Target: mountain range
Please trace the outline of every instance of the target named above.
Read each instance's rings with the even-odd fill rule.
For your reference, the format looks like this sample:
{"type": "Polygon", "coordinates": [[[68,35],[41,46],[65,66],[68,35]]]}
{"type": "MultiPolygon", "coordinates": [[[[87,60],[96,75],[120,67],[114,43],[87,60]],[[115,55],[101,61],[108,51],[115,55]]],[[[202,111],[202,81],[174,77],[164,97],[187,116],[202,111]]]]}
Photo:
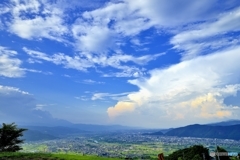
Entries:
{"type": "Polygon", "coordinates": [[[28,130],[24,132],[23,140],[24,139],[27,141],[49,140],[51,140],[65,137],[74,135],[85,134],[97,133],[110,132],[115,132],[131,130],[135,129],[133,127],[129,127],[118,125],[102,125],[84,124],[71,124],[67,126],[26,126],[22,125],[19,127],[28,129],[28,130]]]}
{"type": "MultiPolygon", "coordinates": [[[[51,140],[65,137],[73,135],[85,134],[98,133],[110,132],[119,133],[123,131],[131,132],[136,131],[137,128],[129,127],[118,125],[103,125],[81,124],[72,124],[64,126],[21,126],[19,127],[28,129],[24,134],[24,139],[28,141],[51,140]]],[[[236,140],[240,140],[240,120],[230,120],[221,122],[202,125],[198,124],[195,124],[182,127],[165,129],[160,129],[159,131],[155,130],[150,130],[146,129],[145,135],[173,136],[182,137],[190,137],[209,138],[232,139],[236,140]]]]}
{"type": "Polygon", "coordinates": [[[186,126],[172,129],[168,131],[164,134],[160,131],[151,133],[151,135],[161,135],[168,136],[187,137],[191,137],[206,138],[210,138],[229,139],[240,140],[240,120],[228,120],[230,121],[225,121],[221,122],[208,124],[204,125],[196,124],[186,126]]]}

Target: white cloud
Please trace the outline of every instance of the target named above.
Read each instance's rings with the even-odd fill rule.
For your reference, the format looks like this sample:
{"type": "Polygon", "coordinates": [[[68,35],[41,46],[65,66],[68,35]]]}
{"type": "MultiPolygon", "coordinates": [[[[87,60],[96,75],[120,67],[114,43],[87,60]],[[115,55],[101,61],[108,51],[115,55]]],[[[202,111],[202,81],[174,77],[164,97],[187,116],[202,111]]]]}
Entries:
{"type": "Polygon", "coordinates": [[[133,77],[141,76],[143,73],[144,69],[139,69],[138,67],[127,65],[128,62],[132,62],[139,65],[143,65],[142,66],[146,64],[150,61],[154,60],[160,56],[164,55],[166,53],[162,53],[151,55],[152,56],[148,55],[143,56],[135,57],[131,55],[122,54],[118,54],[110,56],[102,55],[94,55],[96,56],[88,55],[77,55],[73,57],[67,55],[62,53],[57,53],[52,55],[48,55],[44,53],[37,51],[32,50],[25,47],[23,47],[23,50],[29,55],[33,58],[39,60],[43,60],[54,63],[57,65],[62,65],[66,68],[70,68],[85,71],[89,68],[93,68],[97,66],[104,67],[112,67],[121,71],[108,74],[104,74],[103,76],[109,76],[126,77],[130,77],[135,76],[133,77]]]}
{"type": "Polygon", "coordinates": [[[238,37],[233,33],[240,30],[240,7],[235,9],[227,12],[218,16],[216,20],[200,24],[191,29],[181,32],[174,36],[171,40],[171,44],[173,44],[175,49],[183,50],[184,51],[183,55],[183,59],[187,59],[192,58],[200,54],[206,50],[210,50],[209,49],[213,50],[220,49],[231,46],[235,46],[235,45],[239,44],[239,37],[238,37]]]}
{"type": "MultiPolygon", "coordinates": [[[[197,26],[203,22],[211,24],[219,14],[219,10],[215,8],[217,6],[221,9],[228,9],[235,6],[234,4],[238,4],[237,0],[233,0],[231,4],[224,2],[224,6],[218,4],[219,1],[215,0],[211,1],[205,0],[202,1],[180,0],[173,2],[165,0],[162,1],[154,0],[143,1],[139,0],[122,0],[124,1],[110,2],[100,8],[90,11],[85,11],[76,21],[72,26],[72,30],[76,43],[77,48],[81,51],[88,52],[88,56],[90,57],[94,55],[93,53],[108,55],[108,51],[119,51],[126,43],[128,38],[133,39],[128,42],[135,44],[140,44],[138,39],[135,38],[141,33],[151,28],[155,28],[157,30],[163,30],[157,33],[162,34],[162,31],[172,32],[172,30],[176,31],[181,30],[186,26],[190,28],[197,26]]],[[[175,49],[185,50],[187,55],[191,58],[198,54],[204,48],[210,47],[213,48],[220,48],[223,42],[234,43],[231,39],[212,42],[212,43],[182,43],[175,40],[178,39],[178,34],[181,38],[184,33],[179,32],[171,41],[175,49]]],[[[218,24],[210,26],[211,30],[214,31],[215,27],[219,27],[218,31],[220,31],[227,22],[223,21],[218,24]]],[[[225,28],[232,29],[230,28],[239,26],[235,24],[225,28]]],[[[236,21],[238,16],[232,17],[232,21],[236,21]]],[[[125,73],[119,73],[118,78],[125,73]]],[[[187,35],[192,36],[186,31],[187,35]]],[[[204,32],[202,35],[211,31],[204,32]]],[[[206,30],[210,27],[206,26],[206,30]]],[[[141,44],[145,44],[143,41],[141,44]]],[[[112,74],[106,74],[107,76],[112,74]]],[[[142,50],[138,48],[137,50],[142,50]]]]}
{"type": "Polygon", "coordinates": [[[145,75],[146,69],[142,68],[144,69],[140,69],[136,67],[121,66],[122,71],[108,72],[103,74],[103,77],[140,77],[144,75],[145,75]]]}
{"type": "Polygon", "coordinates": [[[72,30],[75,40],[76,38],[78,48],[82,51],[100,53],[114,50],[115,51],[126,43],[122,40],[125,37],[129,37],[137,35],[142,31],[148,29],[154,25],[149,23],[147,18],[138,15],[135,9],[130,8],[128,3],[124,2],[114,3],[108,2],[104,7],[91,11],[87,11],[83,13],[81,17],[77,20],[75,24],[73,24],[72,30]]]}
{"type": "Polygon", "coordinates": [[[17,52],[12,50],[9,50],[8,48],[0,46],[0,76],[9,77],[13,78],[16,77],[23,77],[25,74],[25,72],[23,68],[21,68],[22,61],[20,59],[16,58],[17,52]]]}
{"type": "Polygon", "coordinates": [[[104,84],[106,82],[97,81],[90,79],[85,79],[85,81],[84,79],[82,83],[89,84],[104,84]]]}
{"type": "Polygon", "coordinates": [[[3,95],[4,94],[8,95],[14,93],[25,95],[31,95],[27,92],[23,91],[18,88],[8,86],[4,86],[0,85],[0,91],[3,95]]]}
{"type": "Polygon", "coordinates": [[[83,10],[87,9],[92,10],[100,7],[104,5],[105,3],[105,1],[103,0],[91,0],[91,2],[90,2],[87,0],[80,0],[82,1],[76,0],[70,0],[72,1],[66,0],[63,0],[59,1],[55,1],[56,4],[53,6],[56,6],[60,8],[63,8],[65,10],[79,9],[80,8],[83,10]]]}
{"type": "MultiPolygon", "coordinates": [[[[56,64],[60,64],[67,68],[71,68],[83,71],[86,71],[88,68],[105,67],[109,66],[118,69],[104,74],[104,76],[129,77],[133,76],[138,77],[144,75],[144,68],[135,67],[138,65],[145,65],[151,61],[159,57],[161,54],[148,55],[135,57],[135,56],[124,54],[122,47],[128,42],[138,46],[136,50],[140,50],[147,43],[140,41],[137,37],[141,32],[152,28],[169,31],[169,27],[174,28],[193,22],[213,20],[213,15],[216,16],[219,12],[213,8],[216,4],[217,0],[211,1],[204,0],[200,2],[187,0],[177,1],[173,3],[166,0],[162,1],[153,0],[145,1],[136,0],[112,2],[107,3],[100,8],[89,11],[82,12],[75,16],[76,20],[66,23],[70,19],[66,14],[69,7],[60,6],[67,1],[60,3],[51,3],[47,1],[37,0],[31,1],[25,0],[23,1],[15,0],[11,9],[12,19],[9,23],[10,32],[14,33],[23,38],[29,39],[38,38],[47,38],[53,40],[70,43],[66,38],[72,38],[75,49],[79,52],[72,56],[60,53],[50,55],[38,53],[30,54],[38,59],[29,59],[29,63],[42,63],[39,60],[43,60],[52,62],[56,64]],[[127,62],[134,62],[136,65],[128,66],[127,62]]],[[[185,50],[189,56],[199,54],[200,50],[207,47],[216,48],[220,48],[224,43],[231,44],[240,43],[236,40],[232,39],[224,39],[209,43],[193,43],[194,39],[189,38],[189,33],[181,32],[175,36],[171,41],[175,49],[185,50]],[[181,39],[189,39],[187,41],[181,39]]],[[[238,17],[235,13],[231,20],[226,19],[230,16],[223,15],[218,17],[224,17],[209,28],[214,28],[217,26],[220,28],[230,29],[237,28],[238,24],[226,26],[227,22],[236,21],[238,17]]],[[[207,29],[211,23],[206,22],[201,25],[207,29]]],[[[195,33],[197,29],[189,31],[195,33]]],[[[215,31],[212,29],[207,32],[215,31]]],[[[204,33],[208,33],[203,30],[204,33]]]]}
{"type": "Polygon", "coordinates": [[[13,0],[13,8],[11,8],[12,20],[8,23],[9,27],[9,31],[16,34],[17,35],[22,38],[28,39],[39,38],[46,38],[59,41],[66,41],[61,37],[64,37],[64,35],[68,34],[68,30],[67,26],[64,25],[63,14],[61,10],[55,7],[50,7],[52,6],[48,3],[36,0],[31,1],[27,0],[21,1],[17,0],[13,0]]]}
{"type": "Polygon", "coordinates": [[[102,97],[105,97],[109,95],[108,93],[95,93],[92,97],[91,99],[94,100],[100,99],[100,100],[104,98],[102,97]]]}
{"type": "Polygon", "coordinates": [[[106,51],[106,49],[112,49],[116,42],[114,35],[111,30],[110,31],[107,27],[95,26],[90,25],[86,26],[82,26],[85,24],[80,23],[80,26],[73,26],[73,33],[76,40],[76,48],[80,49],[81,51],[88,52],[100,53],[106,51]]]}
{"type": "Polygon", "coordinates": [[[5,14],[9,12],[10,11],[9,7],[3,4],[0,4],[0,17],[1,15],[0,20],[0,30],[3,30],[5,26],[5,22],[4,24],[5,20],[4,18],[3,18],[5,14]]]}
{"type": "MultiPolygon", "coordinates": [[[[240,90],[240,78],[239,71],[240,47],[230,48],[221,52],[195,58],[191,60],[185,61],[167,68],[151,70],[149,78],[130,80],[130,83],[139,87],[139,91],[135,93],[130,93],[125,101],[120,101],[114,106],[108,108],[107,112],[111,118],[115,117],[115,121],[118,122],[124,121],[132,119],[131,117],[136,117],[133,123],[137,124],[143,121],[142,118],[147,115],[152,117],[151,120],[155,119],[151,125],[154,126],[166,125],[161,121],[169,122],[168,125],[179,125],[180,123],[188,124],[189,120],[192,123],[203,123],[206,119],[212,121],[217,118],[227,118],[225,117],[237,118],[240,111],[232,111],[232,106],[228,106],[224,103],[224,99],[229,96],[234,95],[240,90]],[[124,106],[124,102],[128,102],[128,104],[124,106]],[[129,103],[132,103],[128,111],[129,103]],[[132,113],[128,113],[129,110],[132,113]]],[[[144,121],[148,121],[145,118],[144,121]]]]}
{"type": "Polygon", "coordinates": [[[92,67],[92,64],[90,63],[85,59],[78,57],[80,56],[71,57],[62,53],[57,53],[51,56],[52,55],[48,55],[42,52],[31,50],[25,47],[22,49],[29,55],[33,58],[39,60],[37,59],[44,60],[50,62],[51,62],[58,65],[62,65],[67,68],[77,69],[78,70],[85,71],[86,69],[87,68],[92,67]]]}
{"type": "Polygon", "coordinates": [[[121,101],[117,103],[115,107],[109,107],[108,109],[108,113],[110,118],[114,118],[120,115],[125,113],[126,112],[133,112],[135,109],[135,104],[132,102],[127,102],[121,101]]]}
{"type": "Polygon", "coordinates": [[[53,74],[50,72],[45,72],[38,70],[26,68],[21,68],[22,62],[23,61],[17,58],[16,58],[18,54],[17,52],[9,49],[5,47],[0,46],[0,76],[2,76],[12,78],[16,78],[25,76],[26,72],[41,73],[47,75],[53,74]]]}
{"type": "Polygon", "coordinates": [[[77,96],[73,98],[84,101],[88,101],[90,99],[85,96],[79,96],[81,97],[77,96]]]}
{"type": "Polygon", "coordinates": [[[110,99],[117,100],[126,99],[126,96],[132,92],[125,92],[123,93],[112,94],[110,93],[94,93],[91,99],[92,100],[102,100],[108,98],[112,98],[110,99]]]}
{"type": "MultiPolygon", "coordinates": [[[[108,51],[117,51],[121,50],[121,46],[124,46],[127,38],[131,39],[142,32],[151,28],[156,28],[162,30],[170,27],[174,28],[180,26],[185,25],[191,22],[195,23],[199,21],[214,20],[214,18],[219,12],[215,7],[223,9],[234,7],[239,2],[235,0],[232,0],[231,3],[223,2],[219,5],[217,0],[210,1],[206,0],[199,1],[183,0],[178,0],[173,3],[166,0],[161,1],[155,0],[142,1],[140,0],[125,0],[114,2],[109,2],[102,6],[103,2],[97,2],[98,6],[102,7],[91,11],[80,12],[74,16],[77,21],[69,23],[68,20],[71,18],[65,13],[68,13],[70,4],[75,4],[71,7],[75,12],[76,6],[88,3],[85,1],[78,2],[74,1],[69,2],[64,1],[58,2],[50,2],[46,0],[32,0],[34,1],[25,0],[21,1],[17,0],[12,0],[13,5],[11,9],[6,8],[4,13],[10,10],[12,16],[12,20],[8,24],[10,32],[14,33],[23,38],[29,39],[38,38],[47,38],[53,40],[70,43],[67,38],[73,38],[75,47],[82,52],[87,52],[90,56],[95,53],[104,53],[105,55],[109,54],[108,51]]],[[[237,28],[238,24],[237,20],[238,16],[233,13],[232,20],[237,22],[235,24],[227,25],[228,20],[224,19],[217,24],[210,28],[209,32],[214,31],[215,27],[226,29],[237,28]]],[[[177,42],[172,41],[176,48],[177,46],[177,42]]],[[[201,46],[195,44],[196,48],[201,48],[201,46]]],[[[131,41],[135,44],[136,44],[136,41],[131,41]]],[[[187,49],[189,45],[185,47],[187,49]]]]}
{"type": "Polygon", "coordinates": [[[160,1],[156,0],[140,1],[142,0],[125,0],[125,3],[127,3],[131,9],[137,11],[138,15],[150,19],[151,23],[155,25],[167,27],[174,27],[178,25],[182,25],[191,22],[195,22],[199,20],[205,20],[211,18],[213,13],[210,12],[212,8],[216,5],[217,0],[210,1],[206,0],[199,1],[183,0],[179,0],[172,2],[173,1],[164,0],[160,1]]]}

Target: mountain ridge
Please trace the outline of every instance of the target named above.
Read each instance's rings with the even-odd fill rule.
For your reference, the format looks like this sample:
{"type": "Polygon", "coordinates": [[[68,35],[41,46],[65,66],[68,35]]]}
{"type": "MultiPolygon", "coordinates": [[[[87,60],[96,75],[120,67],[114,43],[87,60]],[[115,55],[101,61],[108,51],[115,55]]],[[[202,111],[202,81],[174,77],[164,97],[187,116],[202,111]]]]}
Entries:
{"type": "MultiPolygon", "coordinates": [[[[209,125],[193,124],[194,125],[190,125],[182,127],[175,128],[163,134],[164,136],[168,136],[187,137],[209,138],[228,139],[240,140],[240,124],[225,126],[213,126],[209,125]]],[[[152,133],[151,135],[162,135],[162,134],[163,133],[154,132],[156,133],[152,133]]]]}

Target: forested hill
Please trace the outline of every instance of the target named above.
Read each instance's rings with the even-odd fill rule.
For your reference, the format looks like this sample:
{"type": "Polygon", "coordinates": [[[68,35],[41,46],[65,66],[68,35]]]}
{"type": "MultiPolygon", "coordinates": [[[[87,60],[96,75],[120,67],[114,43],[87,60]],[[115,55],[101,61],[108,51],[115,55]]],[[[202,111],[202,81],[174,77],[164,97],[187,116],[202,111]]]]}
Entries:
{"type": "Polygon", "coordinates": [[[168,136],[172,136],[185,137],[191,137],[208,138],[212,138],[227,139],[231,139],[240,140],[240,124],[236,125],[226,126],[216,126],[204,125],[194,124],[196,125],[191,125],[183,127],[177,128],[171,130],[164,135],[168,136]]]}

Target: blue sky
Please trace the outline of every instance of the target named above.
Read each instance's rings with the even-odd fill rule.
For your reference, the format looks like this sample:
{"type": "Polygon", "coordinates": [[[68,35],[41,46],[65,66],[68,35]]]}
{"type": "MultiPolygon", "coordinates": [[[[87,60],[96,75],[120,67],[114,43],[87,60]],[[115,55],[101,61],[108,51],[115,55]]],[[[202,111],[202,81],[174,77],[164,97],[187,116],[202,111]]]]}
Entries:
{"type": "Polygon", "coordinates": [[[234,119],[239,119],[240,111],[240,9],[240,0],[203,0],[199,1],[187,0],[170,1],[166,0],[114,0],[110,1],[96,0],[63,0],[59,1],[49,0],[1,0],[0,5],[0,121],[5,122],[32,123],[36,124],[57,123],[59,118],[74,123],[103,124],[116,124],[154,128],[160,128],[173,127],[196,123],[206,123],[234,119]]]}

